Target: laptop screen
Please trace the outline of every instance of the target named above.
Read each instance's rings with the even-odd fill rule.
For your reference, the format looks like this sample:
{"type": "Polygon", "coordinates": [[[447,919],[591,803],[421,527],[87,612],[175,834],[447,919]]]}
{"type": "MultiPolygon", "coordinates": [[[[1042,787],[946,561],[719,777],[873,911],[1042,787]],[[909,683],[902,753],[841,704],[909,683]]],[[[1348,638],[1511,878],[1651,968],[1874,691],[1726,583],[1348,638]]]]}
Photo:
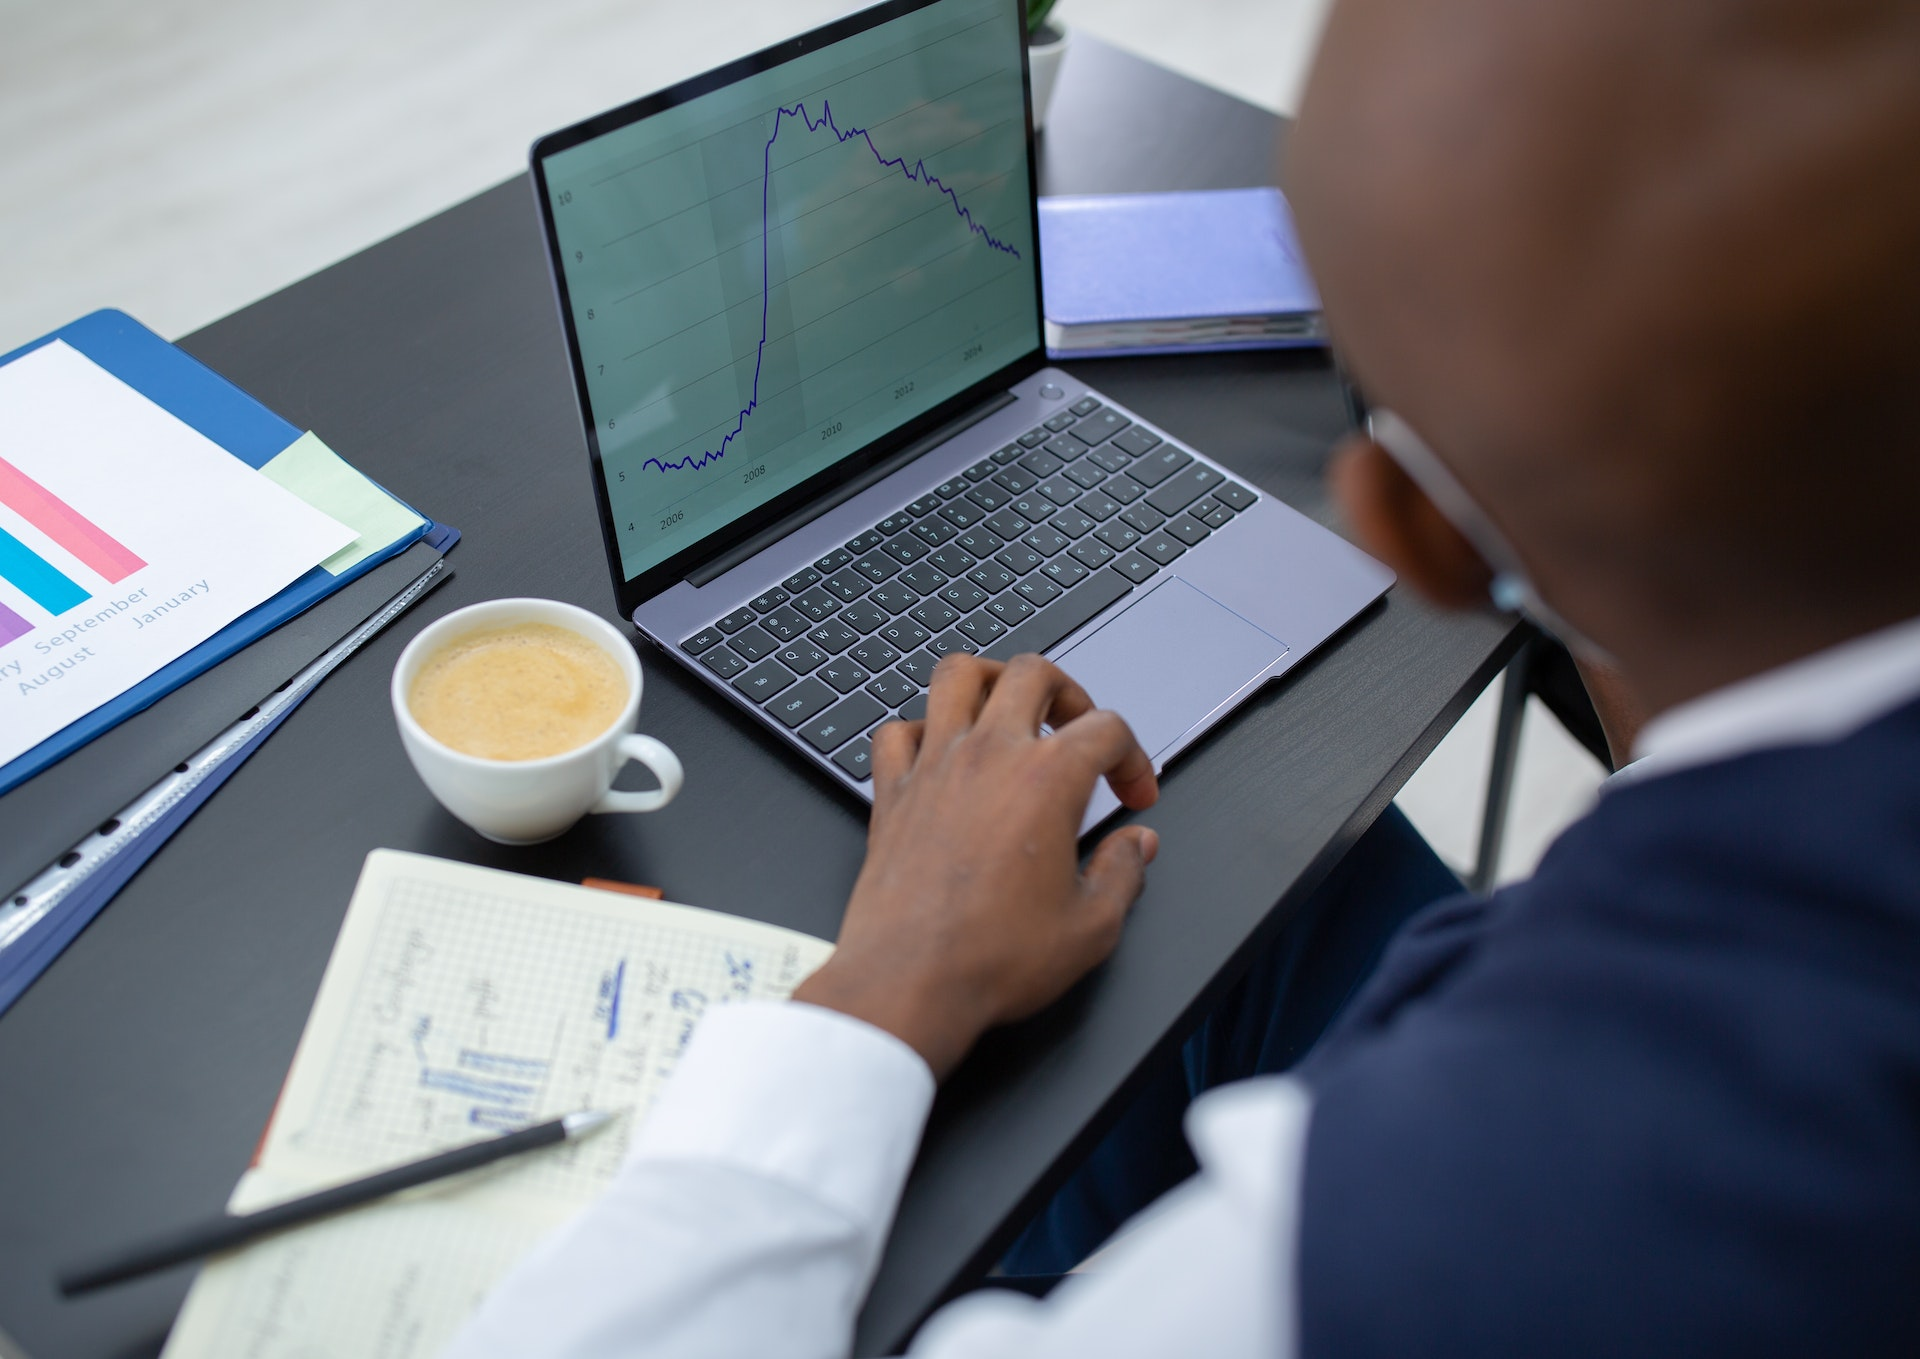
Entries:
{"type": "Polygon", "coordinates": [[[542,142],[534,151],[536,173],[619,572],[628,583],[726,532],[830,481],[895,436],[914,433],[969,391],[1039,349],[1040,331],[1021,15],[1019,0],[926,0],[883,6],[542,142]]]}

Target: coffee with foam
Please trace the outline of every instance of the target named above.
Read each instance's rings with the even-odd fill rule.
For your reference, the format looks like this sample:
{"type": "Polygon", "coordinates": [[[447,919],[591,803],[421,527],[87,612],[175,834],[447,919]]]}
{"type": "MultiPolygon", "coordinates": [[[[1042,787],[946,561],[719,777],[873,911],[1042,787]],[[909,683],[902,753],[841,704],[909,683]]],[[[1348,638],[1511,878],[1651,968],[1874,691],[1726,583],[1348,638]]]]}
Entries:
{"type": "Polygon", "coordinates": [[[440,743],[464,754],[500,761],[529,761],[563,754],[591,743],[621,718],[629,696],[628,682],[620,664],[593,641],[563,626],[532,621],[474,631],[455,637],[422,663],[408,691],[408,708],[423,730],[440,743]]]}

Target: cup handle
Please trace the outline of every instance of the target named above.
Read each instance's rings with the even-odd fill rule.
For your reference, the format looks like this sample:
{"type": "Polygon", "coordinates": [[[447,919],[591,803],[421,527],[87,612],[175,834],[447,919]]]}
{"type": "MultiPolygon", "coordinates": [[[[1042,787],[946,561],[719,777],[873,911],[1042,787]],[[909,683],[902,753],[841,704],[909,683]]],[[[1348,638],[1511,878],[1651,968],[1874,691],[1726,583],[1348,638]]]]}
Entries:
{"type": "Polygon", "coordinates": [[[629,734],[620,738],[617,748],[625,761],[636,761],[645,765],[654,773],[661,786],[656,790],[639,792],[608,790],[590,810],[594,813],[645,812],[662,808],[674,798],[682,786],[684,775],[681,763],[671,750],[658,740],[645,735],[629,734]]]}

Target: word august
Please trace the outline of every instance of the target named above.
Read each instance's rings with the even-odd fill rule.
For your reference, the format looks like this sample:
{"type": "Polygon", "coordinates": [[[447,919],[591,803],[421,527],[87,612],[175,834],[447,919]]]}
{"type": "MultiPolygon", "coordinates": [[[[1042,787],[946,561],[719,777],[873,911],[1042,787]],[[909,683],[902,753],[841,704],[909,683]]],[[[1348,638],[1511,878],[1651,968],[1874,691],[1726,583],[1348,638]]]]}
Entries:
{"type": "Polygon", "coordinates": [[[209,581],[202,580],[166,600],[147,603],[148,590],[143,588],[103,604],[88,616],[67,620],[63,630],[34,640],[33,649],[39,656],[54,660],[50,667],[30,675],[25,672],[25,658],[0,665],[0,677],[15,681],[23,697],[61,678],[98,654],[93,645],[75,645],[95,630],[127,614],[136,630],[143,629],[175,610],[211,593],[209,581]]]}

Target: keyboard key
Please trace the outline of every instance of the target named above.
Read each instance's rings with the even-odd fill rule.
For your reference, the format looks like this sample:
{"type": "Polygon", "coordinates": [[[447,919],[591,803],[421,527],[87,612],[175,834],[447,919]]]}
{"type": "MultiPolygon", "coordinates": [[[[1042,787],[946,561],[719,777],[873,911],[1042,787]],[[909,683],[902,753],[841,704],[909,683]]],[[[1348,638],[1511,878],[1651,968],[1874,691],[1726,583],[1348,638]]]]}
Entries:
{"type": "Polygon", "coordinates": [[[1129,467],[1127,474],[1150,488],[1156,487],[1192,462],[1192,457],[1177,447],[1163,444],[1149,455],[1140,459],[1129,467]]]}
{"type": "Polygon", "coordinates": [[[1146,488],[1125,474],[1115,476],[1101,486],[1100,491],[1123,505],[1131,504],[1145,494],[1146,488]]]}
{"type": "Polygon", "coordinates": [[[1000,466],[1004,466],[1017,460],[1024,453],[1020,444],[1014,443],[1001,448],[991,455],[991,461],[1000,466]]]}
{"type": "Polygon", "coordinates": [[[1127,552],[1116,560],[1113,567],[1136,585],[1142,583],[1155,574],[1158,568],[1155,563],[1137,552],[1127,552]]]}
{"type": "Polygon", "coordinates": [[[849,654],[857,662],[871,671],[883,670],[895,663],[901,654],[885,641],[877,637],[868,639],[852,648],[849,654]]]}
{"type": "Polygon", "coordinates": [[[1110,496],[1101,491],[1094,491],[1075,502],[1074,508],[1096,522],[1102,522],[1119,513],[1123,507],[1110,496]]]}
{"type": "Polygon", "coordinates": [[[933,639],[928,645],[928,649],[936,658],[958,653],[975,654],[980,650],[979,645],[955,630],[943,634],[933,639]]]}
{"type": "Polygon", "coordinates": [[[1196,545],[1210,535],[1210,529],[1189,515],[1181,515],[1168,523],[1165,527],[1167,532],[1189,547],[1196,545]]]}
{"type": "Polygon", "coordinates": [[[1074,403],[1069,409],[1077,416],[1086,416],[1102,409],[1100,402],[1092,396],[1087,396],[1074,403]]]}
{"type": "Polygon", "coordinates": [[[1089,569],[1097,569],[1113,559],[1116,554],[1114,550],[1096,539],[1090,537],[1079,541],[1067,554],[1089,569]]]}
{"type": "Polygon", "coordinates": [[[791,595],[801,593],[816,584],[823,578],[820,572],[811,568],[803,568],[801,571],[783,581],[783,586],[791,595]]]}
{"type": "Polygon", "coordinates": [[[863,737],[847,745],[832,757],[834,764],[839,767],[850,777],[859,783],[871,779],[871,742],[863,737]]]}
{"type": "Polygon", "coordinates": [[[866,635],[883,626],[890,616],[888,612],[869,598],[850,606],[838,615],[839,621],[859,635],[866,635]]]}
{"type": "Polygon", "coordinates": [[[1014,628],[988,648],[986,653],[990,658],[999,660],[1027,652],[1044,652],[1129,593],[1134,588],[1126,578],[1110,570],[1103,570],[1095,573],[1076,589],[1068,592],[1050,606],[1042,608],[1031,618],[1014,628]]]}
{"type": "Polygon", "coordinates": [[[1041,569],[1045,576],[1064,589],[1068,589],[1084,580],[1089,573],[1087,568],[1068,556],[1061,556],[1046,563],[1041,569]]]}
{"type": "Polygon", "coordinates": [[[926,695],[922,693],[909,700],[901,709],[898,714],[898,718],[903,721],[917,721],[924,720],[927,714],[928,705],[926,695]]]}
{"type": "Polygon", "coordinates": [[[791,606],[783,606],[761,619],[761,626],[780,642],[789,642],[803,635],[812,624],[791,606]]]}
{"type": "Polygon", "coordinates": [[[964,475],[970,483],[977,483],[986,479],[992,475],[995,470],[995,465],[990,458],[982,460],[966,469],[964,475]]]}
{"type": "Polygon", "coordinates": [[[892,670],[875,677],[866,687],[866,691],[890,708],[898,708],[919,691],[918,686],[892,670]]]}
{"type": "Polygon", "coordinates": [[[988,562],[980,565],[966,575],[967,580],[991,596],[1011,586],[1015,581],[1015,574],[996,562],[988,562]]]}
{"type": "Polygon", "coordinates": [[[838,611],[842,603],[823,583],[806,592],[792,601],[792,608],[814,623],[823,621],[838,611]]]}
{"type": "Polygon", "coordinates": [[[831,594],[840,604],[851,603],[871,589],[869,578],[850,566],[828,578],[823,584],[823,588],[831,594]]]}
{"type": "Polygon", "coordinates": [[[932,632],[942,631],[961,618],[961,613],[939,598],[928,598],[909,613],[911,620],[932,632]]]}
{"type": "Polygon", "coordinates": [[[1068,467],[1062,475],[1084,490],[1092,490],[1104,480],[1107,474],[1097,467],[1084,461],[1068,467]]]}
{"type": "Polygon", "coordinates": [[[938,547],[952,539],[959,532],[954,526],[936,515],[919,521],[913,527],[912,533],[931,547],[938,547]]]}
{"type": "Polygon", "coordinates": [[[891,539],[883,545],[882,551],[903,565],[909,565],[927,555],[932,549],[926,542],[910,533],[905,533],[891,539]]]}
{"type": "Polygon", "coordinates": [[[1136,550],[1164,567],[1185,551],[1184,545],[1165,532],[1156,532],[1144,538],[1136,550]]]}
{"type": "Polygon", "coordinates": [[[800,681],[768,702],[764,707],[787,727],[795,728],[815,717],[838,697],[831,688],[817,678],[809,677],[800,681]]]}
{"type": "Polygon", "coordinates": [[[883,535],[874,530],[869,530],[845,542],[844,549],[856,558],[869,553],[880,545],[883,535]]]}
{"type": "Polygon", "coordinates": [[[955,541],[956,545],[977,559],[987,557],[1005,545],[1003,539],[983,525],[975,527],[960,535],[955,541]]]}
{"type": "Polygon", "coordinates": [[[857,694],[842,701],[802,728],[802,736],[823,754],[829,753],[860,734],[888,714],[878,701],[865,694],[857,694]]]}
{"type": "Polygon", "coordinates": [[[912,502],[906,507],[908,512],[916,518],[924,517],[933,514],[939,507],[942,502],[938,496],[931,493],[912,502]]]}
{"type": "Polygon", "coordinates": [[[917,602],[920,596],[908,586],[897,580],[878,587],[868,596],[866,601],[882,611],[889,617],[898,616],[917,602]]]}
{"type": "Polygon", "coordinates": [[[886,517],[875,526],[875,531],[887,537],[906,532],[911,526],[913,516],[904,509],[886,517]]]}
{"type": "Polygon", "coordinates": [[[1042,428],[1031,430],[1019,437],[1017,442],[1024,448],[1031,449],[1045,442],[1050,436],[1050,432],[1042,428]]]}
{"type": "Polygon", "coordinates": [[[1043,526],[1032,531],[1022,539],[1023,543],[1044,558],[1051,557],[1065,550],[1070,544],[1071,540],[1053,528],[1043,526]]]}
{"type": "Polygon", "coordinates": [[[759,613],[767,613],[785,603],[791,598],[789,593],[780,589],[774,589],[766,592],[751,601],[751,607],[759,613]]]}
{"type": "Polygon", "coordinates": [[[984,603],[987,598],[987,592],[962,579],[951,583],[939,593],[938,597],[940,601],[964,614],[984,603]]]}
{"type": "Polygon", "coordinates": [[[1063,477],[1056,477],[1041,484],[1036,490],[1058,506],[1069,505],[1082,494],[1083,488],[1063,477]]]}
{"type": "Polygon", "coordinates": [[[717,627],[709,626],[682,642],[682,649],[691,655],[698,655],[716,644],[722,639],[723,635],[717,627]]]}
{"type": "Polygon", "coordinates": [[[1131,456],[1139,457],[1162,442],[1158,436],[1151,433],[1140,426],[1135,425],[1112,437],[1110,443],[1131,456]]]}
{"type": "Polygon", "coordinates": [[[874,583],[882,582],[898,572],[900,565],[882,553],[870,552],[855,561],[850,569],[874,583]]]}
{"type": "Polygon", "coordinates": [[[1022,459],[1019,466],[1036,478],[1043,480],[1052,476],[1064,468],[1066,462],[1043,450],[1037,450],[1022,459]]]}
{"type": "Polygon", "coordinates": [[[1118,473],[1131,463],[1131,459],[1122,452],[1107,446],[1094,448],[1086,460],[1088,464],[1097,466],[1110,473],[1118,473]]]}
{"type": "Polygon", "coordinates": [[[961,575],[976,565],[976,558],[956,545],[941,549],[929,558],[930,563],[943,573],[949,576],[961,575]]]}
{"type": "Polygon", "coordinates": [[[772,697],[795,682],[798,677],[775,660],[767,660],[733,679],[731,683],[738,691],[757,702],[761,702],[772,697]]]}
{"type": "Polygon", "coordinates": [[[1058,413],[1044,422],[1047,429],[1056,432],[1064,430],[1075,423],[1077,416],[1069,410],[1058,413]]]}
{"type": "Polygon", "coordinates": [[[718,620],[715,625],[721,632],[730,636],[755,621],[756,616],[753,610],[747,607],[742,607],[718,620]]]}
{"type": "Polygon", "coordinates": [[[1164,518],[1144,505],[1135,505],[1120,516],[1122,521],[1143,534],[1155,532],[1164,522],[1164,518]]]}
{"type": "Polygon", "coordinates": [[[1035,607],[1022,598],[1017,593],[1009,592],[990,601],[986,608],[989,613],[1010,627],[1018,624],[1035,612],[1035,607]]]}
{"type": "Polygon", "coordinates": [[[1045,607],[1061,596],[1063,590],[1043,574],[1036,574],[1023,579],[1015,588],[1015,593],[1037,609],[1045,607]]]}
{"type": "Polygon", "coordinates": [[[868,682],[872,677],[870,672],[848,659],[842,658],[830,661],[815,673],[838,692],[844,694],[868,682]]]}
{"type": "Polygon", "coordinates": [[[1097,444],[1118,434],[1129,426],[1130,422],[1118,413],[1109,409],[1103,409],[1090,418],[1084,419],[1075,427],[1074,434],[1091,444],[1097,444]]]}
{"type": "Polygon", "coordinates": [[[1009,513],[1032,524],[1043,522],[1053,514],[1055,510],[1053,503],[1038,493],[1038,489],[1015,498],[1002,513],[1009,513]]]}
{"type": "Polygon", "coordinates": [[[921,562],[910,568],[899,578],[921,595],[932,594],[946,584],[947,577],[936,569],[928,562],[921,562]]]}
{"type": "Polygon", "coordinates": [[[836,548],[835,550],[815,562],[813,568],[824,576],[838,570],[852,561],[854,555],[844,548],[836,548]]]}
{"type": "Polygon", "coordinates": [[[975,487],[968,493],[967,499],[989,513],[996,511],[1006,504],[1011,494],[993,483],[989,482],[975,487]]]}
{"type": "Polygon", "coordinates": [[[1049,521],[1049,526],[1071,539],[1077,539],[1093,531],[1096,525],[1092,519],[1076,510],[1069,509],[1061,512],[1049,521]]]}
{"type": "Polygon", "coordinates": [[[967,529],[985,517],[986,511],[966,500],[956,500],[945,505],[938,514],[961,531],[967,529]]]}
{"type": "Polygon", "coordinates": [[[1001,511],[985,521],[985,527],[1003,539],[1009,540],[1016,539],[1031,528],[1031,522],[1009,509],[1001,511]]]}
{"type": "Polygon", "coordinates": [[[1008,626],[986,610],[972,615],[960,623],[957,630],[981,648],[985,648],[1008,631],[1008,626]]]}
{"type": "Polygon", "coordinates": [[[1161,513],[1171,515],[1186,507],[1224,483],[1224,475],[1212,468],[1196,462],[1180,471],[1162,484],[1147,497],[1146,503],[1161,513]]]}
{"type": "Polygon", "coordinates": [[[729,645],[750,662],[759,661],[777,649],[779,642],[759,626],[751,626],[737,633],[730,641],[729,645]]]}
{"type": "Polygon", "coordinates": [[[778,654],[779,661],[798,674],[806,674],[828,660],[828,654],[806,640],[786,646],[778,654]]]}
{"type": "Polygon", "coordinates": [[[1005,469],[994,477],[994,483],[1013,495],[1023,494],[1037,485],[1040,479],[1030,473],[1024,467],[1016,466],[1005,469]]]}
{"type": "MultiPolygon", "coordinates": [[[[930,683],[938,659],[924,651],[917,651],[908,655],[899,662],[897,668],[903,675],[923,688],[930,683]]],[[[901,715],[905,719],[908,715],[904,710],[901,715]]]]}
{"type": "Polygon", "coordinates": [[[1016,576],[1024,575],[1039,566],[1043,559],[1040,554],[1025,544],[1011,544],[993,556],[993,560],[1004,567],[1016,576]]]}
{"type": "Polygon", "coordinates": [[[1042,451],[1050,454],[1064,464],[1072,462],[1084,455],[1090,447],[1088,441],[1080,439],[1072,431],[1057,436],[1042,447],[1042,451]]]}
{"type": "Polygon", "coordinates": [[[901,652],[909,652],[928,641],[931,634],[925,629],[908,619],[899,619],[891,623],[878,634],[881,640],[901,652]]]}
{"type": "Polygon", "coordinates": [[[963,478],[955,478],[947,481],[936,487],[934,492],[944,500],[951,500],[960,496],[967,490],[967,484],[963,478]]]}
{"type": "Polygon", "coordinates": [[[1123,522],[1118,520],[1104,524],[1094,533],[1095,538],[1118,551],[1125,551],[1139,541],[1141,534],[1123,522]]]}
{"type": "Polygon", "coordinates": [[[1256,494],[1247,488],[1229,480],[1225,482],[1213,492],[1214,497],[1236,512],[1245,510],[1257,500],[1256,494]]]}
{"type": "Polygon", "coordinates": [[[830,621],[811,631],[808,635],[808,641],[830,654],[837,655],[858,641],[860,635],[847,625],[836,619],[830,621]]]}
{"type": "Polygon", "coordinates": [[[1234,511],[1210,497],[1189,508],[1188,512],[1212,530],[1222,527],[1234,517],[1234,511]]]}
{"type": "Polygon", "coordinates": [[[722,679],[730,679],[747,669],[749,663],[728,649],[723,647],[710,649],[700,658],[702,663],[722,679]]]}

